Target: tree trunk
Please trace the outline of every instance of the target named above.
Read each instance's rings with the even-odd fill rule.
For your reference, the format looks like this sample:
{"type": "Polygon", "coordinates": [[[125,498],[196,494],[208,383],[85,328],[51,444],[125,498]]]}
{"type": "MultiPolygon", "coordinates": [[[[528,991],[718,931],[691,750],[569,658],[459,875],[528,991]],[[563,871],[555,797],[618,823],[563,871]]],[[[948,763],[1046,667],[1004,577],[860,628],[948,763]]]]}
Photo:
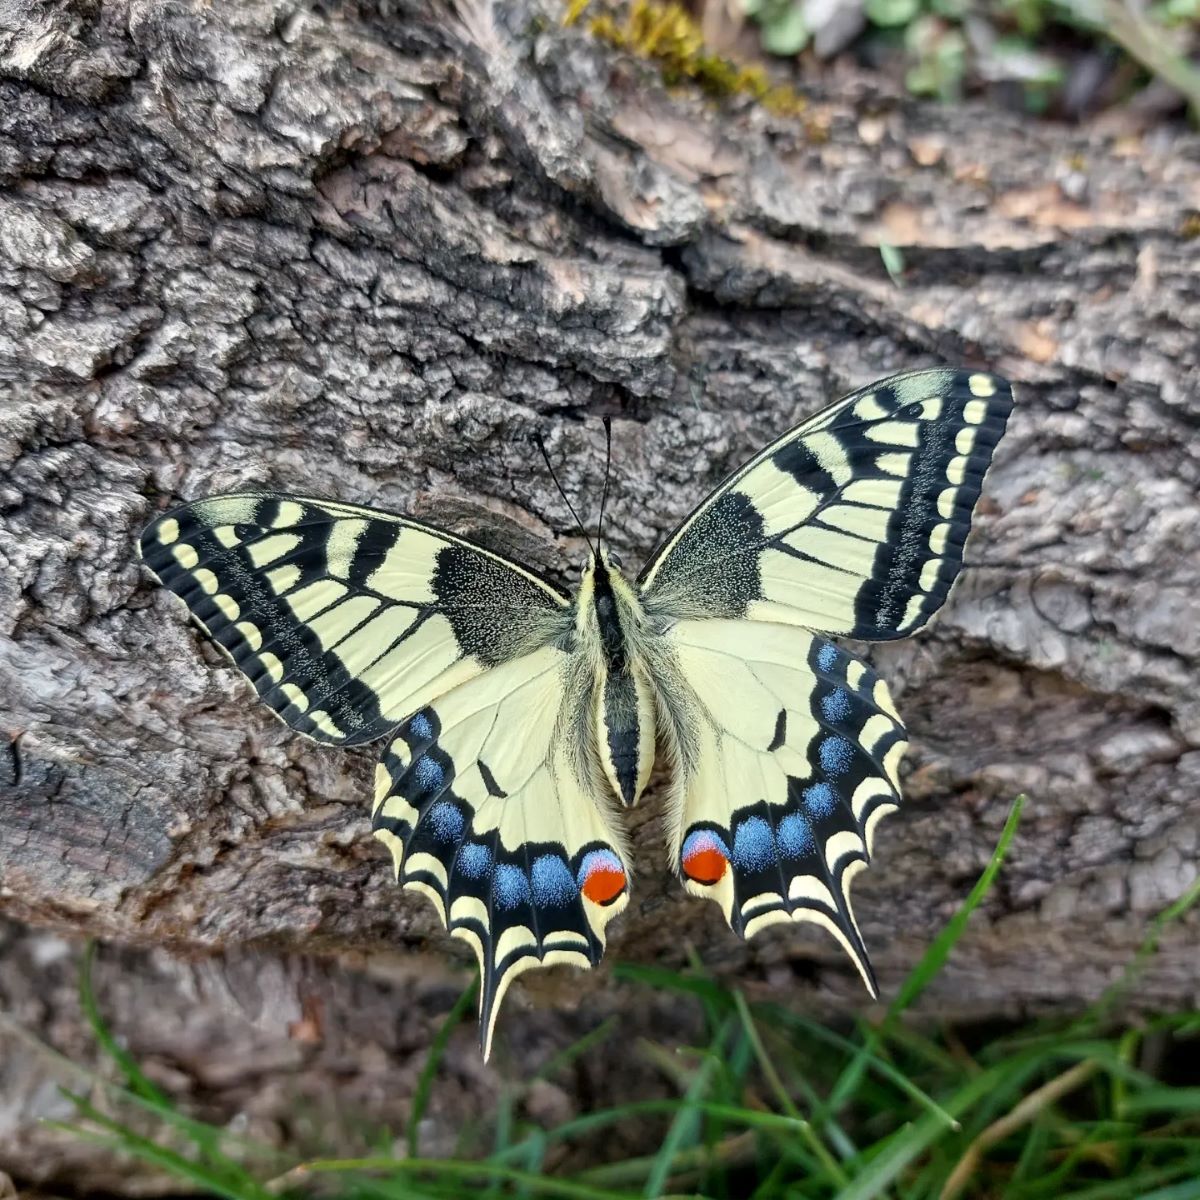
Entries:
{"type": "MultiPolygon", "coordinates": [[[[963,579],[931,632],[871,651],[912,731],[905,813],[884,825],[874,869],[857,883],[857,912],[886,997],[966,894],[1020,790],[1031,798],[999,885],[924,1003],[929,1012],[979,1017],[1085,1004],[1124,966],[1156,913],[1195,879],[1200,822],[1200,437],[1200,141],[1182,131],[1138,138],[1054,127],[980,108],[926,107],[846,81],[812,98],[804,120],[663,88],[652,65],[618,55],[534,4],[358,3],[329,14],[276,0],[68,0],[8,7],[0,41],[0,721],[13,746],[0,757],[0,910],[19,922],[135,947],[112,955],[162,1003],[142,1022],[138,988],[113,980],[109,994],[133,1044],[186,1042],[175,1080],[251,1078],[225,1002],[186,986],[162,954],[225,954],[207,972],[252,960],[291,998],[269,1014],[278,1043],[303,1058],[312,1003],[354,1028],[409,1001],[422,1013],[369,1043],[416,1071],[432,1027],[468,975],[427,902],[394,886],[386,852],[367,836],[369,777],[376,750],[320,750],[279,725],[135,562],[139,528],[169,504],[252,484],[419,512],[571,580],[583,547],[525,437],[541,428],[572,496],[591,513],[604,471],[599,413],[615,418],[610,541],[635,564],[726,471],[807,412],[875,376],[940,361],[986,365],[1015,380],[1019,402],[989,481],[963,579]],[[878,246],[903,253],[901,287],[888,279],[878,246]]],[[[611,934],[608,958],[680,966],[690,943],[719,976],[822,1013],[866,1004],[849,964],[814,927],[775,929],[746,946],[665,870],[654,793],[634,820],[636,895],[611,934]]],[[[613,1011],[631,1032],[652,1030],[662,1014],[603,970],[525,975],[500,1022],[515,1065],[613,1011]]],[[[1137,990],[1145,1006],[1195,1004],[1200,986],[1195,920],[1168,935],[1137,990]]],[[[12,929],[0,993],[16,1004],[53,939],[12,929]]],[[[463,1079],[487,1080],[468,1038],[454,1049],[463,1079]]],[[[589,1068],[613,1088],[634,1069],[616,1057],[589,1068]]],[[[330,1087],[338,1056],[313,1052],[308,1070],[330,1087]]],[[[397,1099],[367,1089],[363,1111],[394,1116],[397,1099]]],[[[52,1036],[50,1012],[29,1001],[30,1026],[52,1036]]]]}

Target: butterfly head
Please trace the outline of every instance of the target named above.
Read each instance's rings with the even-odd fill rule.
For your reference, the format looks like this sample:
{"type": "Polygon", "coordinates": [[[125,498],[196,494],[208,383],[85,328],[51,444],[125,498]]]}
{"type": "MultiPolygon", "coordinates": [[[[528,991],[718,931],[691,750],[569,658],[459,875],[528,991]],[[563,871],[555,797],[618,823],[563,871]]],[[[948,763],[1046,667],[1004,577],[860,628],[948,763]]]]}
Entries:
{"type": "Polygon", "coordinates": [[[598,549],[589,554],[588,567],[595,571],[606,573],[610,578],[614,575],[623,576],[622,568],[623,564],[621,557],[604,545],[600,545],[598,549]]]}

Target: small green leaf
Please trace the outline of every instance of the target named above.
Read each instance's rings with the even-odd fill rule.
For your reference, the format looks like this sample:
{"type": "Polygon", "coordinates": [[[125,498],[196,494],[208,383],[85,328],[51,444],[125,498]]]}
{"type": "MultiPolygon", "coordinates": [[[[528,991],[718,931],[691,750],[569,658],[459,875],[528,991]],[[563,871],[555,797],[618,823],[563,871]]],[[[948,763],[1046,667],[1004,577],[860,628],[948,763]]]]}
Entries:
{"type": "Polygon", "coordinates": [[[910,68],[906,74],[906,86],[909,92],[917,96],[925,96],[936,95],[938,91],[938,83],[936,73],[931,64],[923,63],[910,68]]]}
{"type": "Polygon", "coordinates": [[[1165,14],[1172,21],[1200,21],[1200,0],[1167,0],[1165,7],[1165,14]]]}
{"type": "Polygon", "coordinates": [[[792,4],[776,19],[764,25],[762,31],[762,44],[764,49],[771,54],[782,56],[793,56],[803,49],[809,39],[809,33],[801,7],[797,4],[792,4]]]}
{"type": "Polygon", "coordinates": [[[409,1158],[417,1158],[419,1151],[419,1131],[421,1122],[428,1104],[433,1083],[453,1030],[470,1010],[475,1000],[479,981],[476,975],[455,1003],[432,1040],[426,1062],[419,1077],[414,1093],[406,1134],[406,1140],[409,1158]]]}
{"type": "Polygon", "coordinates": [[[1049,18],[1049,7],[1041,0],[1004,0],[1001,9],[1016,25],[1021,34],[1027,38],[1036,37],[1042,33],[1049,18]]]}
{"type": "Polygon", "coordinates": [[[1004,37],[996,39],[988,59],[989,77],[1010,79],[1033,84],[1050,85],[1060,85],[1066,76],[1062,64],[1049,55],[1036,51],[1025,40],[1015,37],[1004,37]]]}
{"type": "Polygon", "coordinates": [[[866,14],[871,23],[880,27],[888,28],[908,25],[920,11],[920,0],[867,0],[865,7],[866,14]]]}
{"type": "Polygon", "coordinates": [[[887,242],[880,241],[879,250],[885,269],[893,283],[897,286],[902,286],[902,277],[904,269],[904,257],[901,250],[887,242]]]}

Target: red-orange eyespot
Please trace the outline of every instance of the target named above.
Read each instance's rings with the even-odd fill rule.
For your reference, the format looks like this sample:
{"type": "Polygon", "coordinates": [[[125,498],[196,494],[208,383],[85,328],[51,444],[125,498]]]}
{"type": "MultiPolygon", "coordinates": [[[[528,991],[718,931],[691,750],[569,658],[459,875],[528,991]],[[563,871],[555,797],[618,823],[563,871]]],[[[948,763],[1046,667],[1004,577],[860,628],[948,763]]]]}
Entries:
{"type": "Polygon", "coordinates": [[[683,873],[690,879],[703,885],[712,885],[720,881],[728,867],[728,851],[720,837],[710,830],[697,830],[689,835],[684,843],[681,855],[683,873]]]}
{"type": "Polygon", "coordinates": [[[610,850],[593,850],[585,856],[579,868],[578,877],[582,893],[587,899],[602,905],[610,903],[618,897],[626,887],[627,879],[622,863],[615,853],[610,850]]]}

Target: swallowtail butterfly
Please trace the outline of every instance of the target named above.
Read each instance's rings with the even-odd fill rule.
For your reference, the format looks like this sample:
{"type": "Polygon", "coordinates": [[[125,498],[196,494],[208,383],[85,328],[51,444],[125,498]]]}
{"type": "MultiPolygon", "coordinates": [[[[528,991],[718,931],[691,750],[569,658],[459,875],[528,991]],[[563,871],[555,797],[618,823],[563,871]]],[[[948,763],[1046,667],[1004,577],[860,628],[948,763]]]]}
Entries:
{"type": "Polygon", "coordinates": [[[829,637],[884,641],[914,634],[941,608],[962,565],[973,509],[1013,403],[1011,385],[993,374],[936,368],[898,375],[849,395],[786,433],[719,484],[630,580],[603,547],[593,552],[573,597],[516,562],[416,519],[327,500],[265,492],[217,495],[162,514],[142,534],[142,558],[288,726],[320,743],[339,746],[388,739],[376,772],[373,827],[392,854],[399,882],[429,898],[452,933],[472,945],[482,967],[481,1042],[487,1056],[501,999],[514,976],[533,965],[598,963],[608,924],[628,902],[630,869],[620,810],[639,801],[658,750],[673,768],[664,808],[669,861],[690,893],[716,901],[733,930],[747,938],[773,923],[807,919],[831,931],[875,995],[874,977],[848,900],[850,880],[868,863],[878,820],[897,808],[905,732],[883,678],[829,637]]]}

